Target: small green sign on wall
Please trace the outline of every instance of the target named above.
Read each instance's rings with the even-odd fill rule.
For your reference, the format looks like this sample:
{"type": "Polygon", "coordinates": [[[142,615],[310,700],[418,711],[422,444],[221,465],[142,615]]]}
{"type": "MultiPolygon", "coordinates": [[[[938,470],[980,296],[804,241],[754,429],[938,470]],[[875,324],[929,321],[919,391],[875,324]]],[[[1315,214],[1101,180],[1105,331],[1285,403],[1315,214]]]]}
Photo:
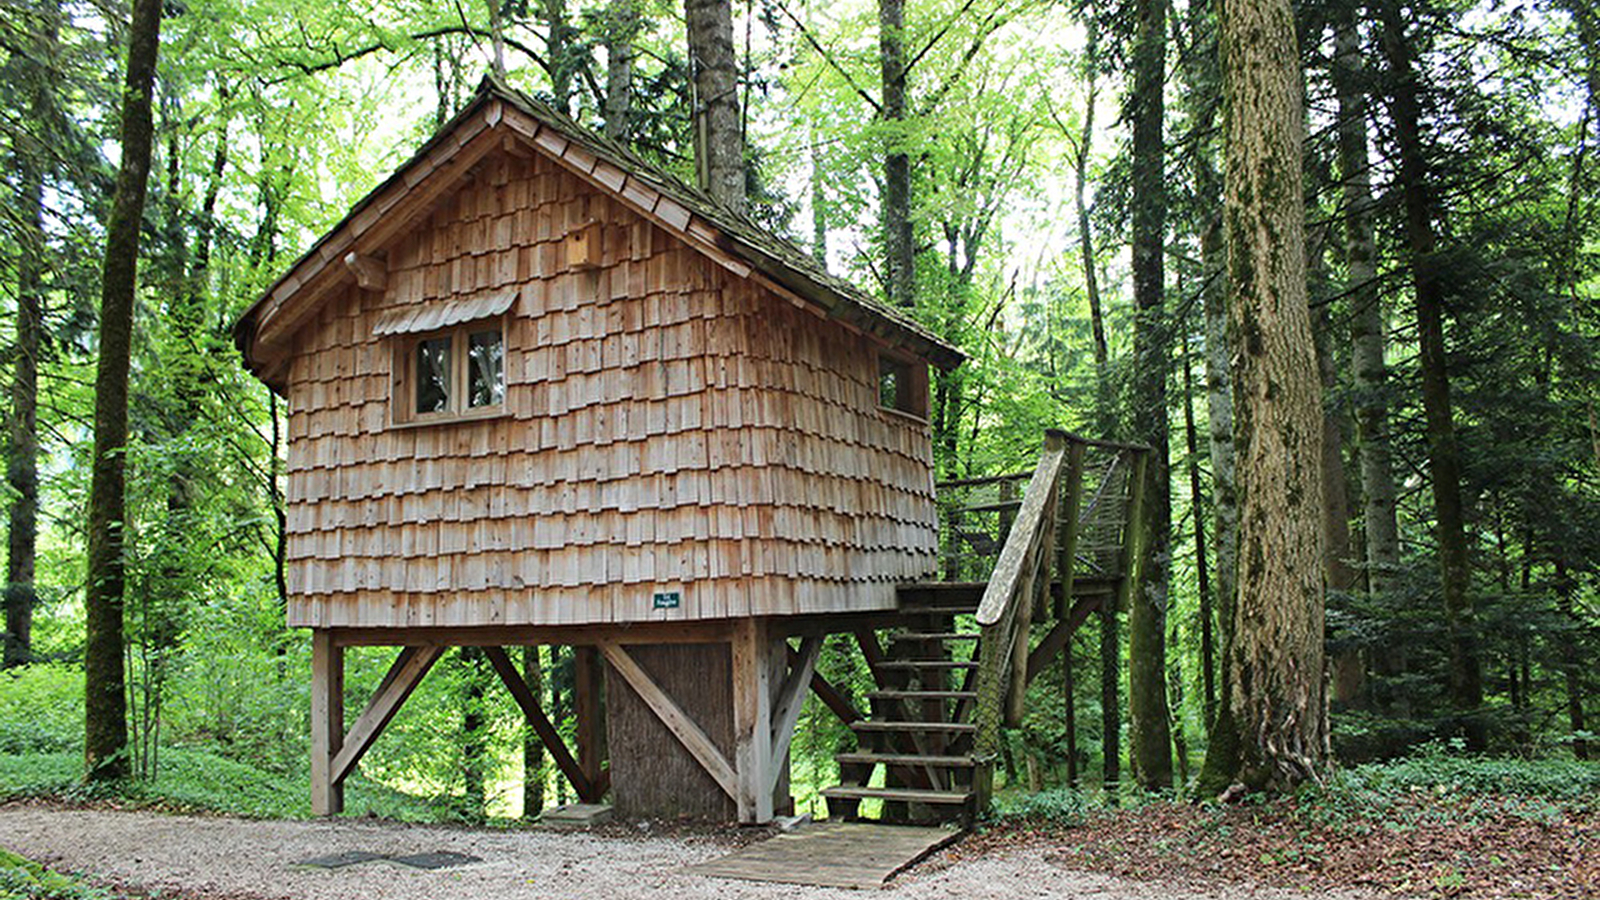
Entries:
{"type": "Polygon", "coordinates": [[[669,592],[659,592],[654,594],[653,599],[653,609],[674,609],[679,608],[681,601],[681,594],[677,591],[671,591],[669,592]]]}

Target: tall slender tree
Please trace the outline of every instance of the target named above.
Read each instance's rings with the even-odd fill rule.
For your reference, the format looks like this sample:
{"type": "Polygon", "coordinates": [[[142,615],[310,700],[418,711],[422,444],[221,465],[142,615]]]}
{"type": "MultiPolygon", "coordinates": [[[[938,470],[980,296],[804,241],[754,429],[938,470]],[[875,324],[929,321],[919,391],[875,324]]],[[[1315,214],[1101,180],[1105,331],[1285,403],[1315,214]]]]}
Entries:
{"type": "Polygon", "coordinates": [[[55,89],[52,68],[58,50],[59,8],[55,2],[44,2],[37,8],[38,26],[27,49],[13,61],[27,99],[30,128],[20,130],[14,139],[13,164],[18,176],[16,220],[20,227],[16,262],[16,334],[12,352],[11,414],[8,422],[7,483],[12,496],[8,517],[8,556],[4,602],[5,626],[3,665],[8,667],[25,663],[32,657],[32,620],[36,600],[35,573],[39,495],[37,414],[38,402],[38,365],[41,351],[48,253],[44,224],[46,175],[50,159],[48,130],[56,117],[55,89]]]}
{"type": "Polygon", "coordinates": [[[1149,545],[1140,588],[1134,595],[1129,613],[1130,646],[1129,705],[1132,725],[1130,751],[1137,779],[1147,789],[1164,790],[1172,788],[1172,748],[1166,689],[1165,621],[1170,579],[1171,521],[1167,384],[1171,358],[1171,341],[1164,298],[1166,205],[1163,128],[1167,0],[1136,0],[1132,62],[1133,89],[1129,100],[1132,129],[1132,260],[1136,317],[1133,417],[1135,434],[1152,447],[1152,465],[1148,466],[1147,504],[1149,545]]]}
{"type": "Polygon", "coordinates": [[[1449,646],[1449,683],[1451,699],[1470,748],[1484,749],[1488,737],[1479,713],[1484,694],[1477,646],[1476,615],[1470,591],[1470,558],[1461,488],[1461,456],[1456,438],[1444,328],[1446,282],[1439,259],[1434,207],[1423,135],[1422,99],[1411,41],[1399,0],[1380,0],[1381,42],[1388,69],[1390,108],[1399,155],[1398,180],[1405,211],[1405,237],[1415,303],[1423,404],[1428,450],[1428,470],[1433,494],[1442,601],[1449,646]]]}
{"type": "Polygon", "coordinates": [[[121,159],[107,232],[102,274],[99,343],[95,389],[95,435],[88,521],[88,568],[85,603],[86,776],[91,781],[116,781],[128,776],[127,730],[123,667],[123,612],[125,573],[125,452],[128,434],[128,390],[134,297],[136,293],[141,223],[151,162],[153,133],[152,98],[158,52],[162,3],[158,0],[135,0],[132,10],[120,126],[121,159]]]}

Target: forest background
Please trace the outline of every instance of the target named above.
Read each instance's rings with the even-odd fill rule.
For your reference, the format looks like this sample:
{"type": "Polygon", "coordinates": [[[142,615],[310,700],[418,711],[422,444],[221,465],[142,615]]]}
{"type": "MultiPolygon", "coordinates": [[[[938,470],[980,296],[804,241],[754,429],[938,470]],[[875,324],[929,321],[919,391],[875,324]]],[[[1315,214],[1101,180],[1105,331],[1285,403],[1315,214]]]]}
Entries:
{"type": "MultiPolygon", "coordinates": [[[[230,337],[234,319],[294,258],[464,103],[490,68],[694,183],[696,130],[709,107],[734,99],[749,214],[965,349],[971,362],[934,382],[931,416],[939,476],[960,478],[1028,468],[1046,426],[1151,444],[1159,457],[1145,603],[1076,636],[1070,666],[1037,681],[1028,719],[1006,739],[1005,781],[1017,795],[1060,786],[1104,798],[1193,784],[1220,698],[1221,626],[1234,583],[1237,512],[1220,215],[1225,144],[1215,6],[1208,2],[1058,3],[1024,0],[815,4],[758,0],[733,7],[732,90],[703,101],[706,56],[689,52],[684,9],[646,1],[358,5],[200,0],[164,5],[131,347],[124,670],[133,774],[146,791],[172,802],[273,814],[304,813],[308,637],[283,627],[282,404],[241,368],[230,337]]],[[[1583,2],[1316,2],[1296,7],[1304,91],[1305,252],[1325,422],[1321,463],[1333,749],[1344,763],[1453,752],[1559,760],[1589,758],[1600,624],[1600,319],[1595,266],[1600,234],[1600,18],[1583,2]]],[[[7,794],[72,792],[83,775],[86,554],[102,259],[111,221],[129,11],[115,3],[0,4],[0,152],[7,160],[0,244],[7,464],[6,673],[0,677],[0,790],[7,794]]],[[[468,655],[434,672],[364,761],[350,809],[408,816],[513,817],[571,795],[483,664],[468,655]]],[[[817,813],[846,729],[813,703],[798,730],[792,762],[800,808],[817,813]]],[[[545,648],[531,667],[558,721],[570,707],[571,657],[545,648]]],[[[829,647],[821,667],[835,683],[865,691],[865,665],[843,644],[829,647]]],[[[346,683],[353,699],[371,691],[388,659],[357,651],[346,683]]]]}

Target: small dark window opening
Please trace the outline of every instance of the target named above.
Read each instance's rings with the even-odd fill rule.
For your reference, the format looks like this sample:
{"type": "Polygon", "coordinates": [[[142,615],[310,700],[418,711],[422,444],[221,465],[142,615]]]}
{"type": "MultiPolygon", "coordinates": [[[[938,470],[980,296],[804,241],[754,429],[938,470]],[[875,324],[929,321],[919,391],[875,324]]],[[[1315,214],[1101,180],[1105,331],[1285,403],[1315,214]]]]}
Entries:
{"type": "Polygon", "coordinates": [[[927,384],[925,373],[911,363],[888,356],[879,356],[878,398],[880,407],[894,410],[921,418],[926,417],[927,403],[927,384]]]}
{"type": "Polygon", "coordinates": [[[451,379],[451,338],[446,336],[416,341],[416,371],[415,412],[419,414],[446,412],[450,407],[451,379]]]}

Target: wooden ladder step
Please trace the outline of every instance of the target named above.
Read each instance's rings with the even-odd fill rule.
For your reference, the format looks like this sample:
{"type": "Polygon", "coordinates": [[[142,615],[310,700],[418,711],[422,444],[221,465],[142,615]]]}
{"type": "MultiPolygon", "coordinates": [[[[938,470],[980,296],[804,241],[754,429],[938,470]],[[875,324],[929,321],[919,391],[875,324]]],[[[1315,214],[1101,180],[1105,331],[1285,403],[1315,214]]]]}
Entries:
{"type": "Polygon", "coordinates": [[[879,663],[879,668],[886,669],[909,669],[913,670],[928,669],[956,669],[961,670],[977,668],[978,663],[970,660],[950,660],[934,659],[920,660],[913,659],[909,660],[890,660],[879,663]]]}
{"type": "Polygon", "coordinates": [[[839,753],[834,758],[840,764],[874,765],[880,763],[893,766],[926,766],[940,768],[968,768],[977,766],[973,756],[927,755],[863,752],[839,753]]]}
{"type": "Polygon", "coordinates": [[[878,799],[889,801],[897,801],[927,804],[962,805],[969,803],[973,795],[971,791],[944,791],[901,788],[884,788],[841,786],[825,789],[820,793],[828,799],[851,800],[878,799]]]}
{"type": "Polygon", "coordinates": [[[946,732],[966,734],[976,734],[977,726],[971,723],[927,721],[904,721],[858,720],[849,724],[850,729],[857,732],[896,733],[946,732]]]}
{"type": "Polygon", "coordinates": [[[872,699],[905,700],[909,701],[924,700],[977,700],[977,691],[943,690],[875,690],[867,692],[867,696],[872,699]]]}
{"type": "Polygon", "coordinates": [[[982,636],[978,633],[972,632],[903,632],[891,635],[891,640],[896,642],[977,640],[982,636]]]}
{"type": "Polygon", "coordinates": [[[936,602],[934,603],[919,603],[903,605],[900,610],[903,614],[914,615],[938,615],[942,616],[967,615],[975,614],[978,608],[978,603],[952,602],[936,602]]]}

